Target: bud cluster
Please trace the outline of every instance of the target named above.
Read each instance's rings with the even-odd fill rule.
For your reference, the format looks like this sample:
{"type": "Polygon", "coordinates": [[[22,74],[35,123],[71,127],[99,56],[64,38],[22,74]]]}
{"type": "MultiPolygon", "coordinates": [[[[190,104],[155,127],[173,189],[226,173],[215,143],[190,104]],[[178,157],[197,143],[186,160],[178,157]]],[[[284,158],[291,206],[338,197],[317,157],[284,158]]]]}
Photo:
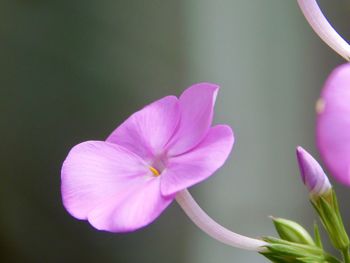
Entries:
{"type": "MultiPolygon", "coordinates": [[[[348,249],[349,251],[350,242],[342,221],[335,192],[322,168],[316,160],[306,151],[302,147],[298,147],[296,152],[302,180],[308,189],[310,194],[310,201],[318,214],[323,225],[331,241],[332,245],[342,253],[344,262],[348,263],[350,259],[348,249]]],[[[317,224],[314,227],[314,237],[313,239],[307,230],[297,223],[293,221],[281,218],[272,217],[276,229],[280,238],[265,237],[264,239],[268,244],[265,251],[261,252],[264,256],[274,262],[297,262],[304,263],[319,262],[340,263],[341,261],[335,257],[324,251],[317,224]]]]}

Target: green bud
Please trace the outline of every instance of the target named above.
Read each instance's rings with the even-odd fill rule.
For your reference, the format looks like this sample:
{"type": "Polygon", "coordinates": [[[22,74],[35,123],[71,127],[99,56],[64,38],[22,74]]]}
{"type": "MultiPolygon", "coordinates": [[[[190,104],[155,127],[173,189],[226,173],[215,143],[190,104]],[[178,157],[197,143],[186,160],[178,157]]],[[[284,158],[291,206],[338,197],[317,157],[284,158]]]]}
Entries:
{"type": "Polygon", "coordinates": [[[281,218],[277,218],[271,217],[274,223],[276,229],[279,235],[283,240],[287,240],[287,241],[308,245],[315,246],[315,243],[310,235],[302,226],[297,223],[293,221],[281,218]]]}

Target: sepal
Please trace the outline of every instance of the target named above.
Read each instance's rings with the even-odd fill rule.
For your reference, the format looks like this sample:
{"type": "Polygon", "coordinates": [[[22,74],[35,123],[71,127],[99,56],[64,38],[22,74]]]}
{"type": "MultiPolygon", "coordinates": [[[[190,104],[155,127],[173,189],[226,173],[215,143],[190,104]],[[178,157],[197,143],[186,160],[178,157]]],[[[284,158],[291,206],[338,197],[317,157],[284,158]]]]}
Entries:
{"type": "Polygon", "coordinates": [[[260,252],[260,253],[273,262],[286,263],[293,263],[291,262],[300,263],[336,263],[340,263],[340,261],[336,258],[323,251],[323,250],[316,246],[301,244],[271,237],[265,237],[263,240],[269,243],[264,251],[260,252]]]}
{"type": "Polygon", "coordinates": [[[320,233],[319,230],[318,224],[316,223],[314,223],[314,235],[316,246],[320,248],[321,249],[323,249],[323,246],[320,233]]]}
{"type": "Polygon", "coordinates": [[[333,246],[338,249],[343,251],[348,249],[350,244],[349,238],[346,232],[339,209],[337,198],[334,190],[332,189],[321,196],[311,196],[310,200],[313,206],[319,215],[324,226],[329,236],[333,246]]]}

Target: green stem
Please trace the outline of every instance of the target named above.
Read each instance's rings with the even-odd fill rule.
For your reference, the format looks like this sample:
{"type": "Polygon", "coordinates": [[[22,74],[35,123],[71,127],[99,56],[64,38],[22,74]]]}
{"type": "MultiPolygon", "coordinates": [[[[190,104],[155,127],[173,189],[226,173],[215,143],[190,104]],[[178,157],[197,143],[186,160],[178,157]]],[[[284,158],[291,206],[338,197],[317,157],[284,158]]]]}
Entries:
{"type": "Polygon", "coordinates": [[[342,255],[345,263],[350,263],[350,258],[349,249],[347,248],[343,250],[342,251],[342,255]]]}

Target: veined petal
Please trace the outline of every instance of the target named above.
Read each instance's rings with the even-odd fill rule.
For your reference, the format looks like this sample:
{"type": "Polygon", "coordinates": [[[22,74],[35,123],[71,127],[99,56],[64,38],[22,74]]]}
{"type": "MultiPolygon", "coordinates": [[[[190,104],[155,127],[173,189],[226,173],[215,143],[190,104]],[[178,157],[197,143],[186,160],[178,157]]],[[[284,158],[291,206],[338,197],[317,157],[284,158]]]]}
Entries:
{"type": "Polygon", "coordinates": [[[350,186],[350,64],[348,63],[339,67],[333,71],[326,82],[319,101],[318,110],[316,134],[317,138],[317,144],[321,154],[321,156],[333,176],[339,181],[346,185],[350,186]]]}
{"type": "Polygon", "coordinates": [[[135,153],[144,159],[148,160],[157,155],[162,153],[163,149],[173,134],[178,123],[180,115],[178,100],[175,96],[167,96],[145,107],[132,115],[123,123],[117,128],[112,133],[107,139],[106,141],[120,145],[135,153]]]}
{"type": "Polygon", "coordinates": [[[112,232],[128,232],[136,230],[149,224],[154,221],[173,200],[176,196],[163,197],[160,192],[160,177],[149,177],[144,182],[131,185],[123,191],[112,197],[109,201],[102,204],[91,211],[88,216],[88,220],[95,228],[112,232]]]}
{"type": "Polygon", "coordinates": [[[181,154],[195,147],[204,137],[207,133],[212,123],[215,101],[219,87],[217,85],[209,83],[200,83],[192,86],[185,90],[179,99],[181,117],[177,131],[167,146],[169,155],[173,156],[181,154]]]}
{"type": "Polygon", "coordinates": [[[229,154],[232,148],[234,140],[233,133],[230,127],[226,125],[218,125],[211,128],[210,129],[207,135],[202,142],[189,152],[169,159],[167,167],[163,172],[161,176],[161,191],[164,196],[171,195],[179,191],[189,187],[207,178],[223,165],[229,154]]]}
{"type": "Polygon", "coordinates": [[[109,197],[119,192],[134,179],[145,176],[149,173],[147,166],[142,159],[128,150],[120,146],[105,142],[99,141],[88,141],[77,145],[72,148],[63,164],[61,172],[63,203],[67,210],[75,217],[79,219],[86,219],[89,212],[98,205],[109,197]]]}

